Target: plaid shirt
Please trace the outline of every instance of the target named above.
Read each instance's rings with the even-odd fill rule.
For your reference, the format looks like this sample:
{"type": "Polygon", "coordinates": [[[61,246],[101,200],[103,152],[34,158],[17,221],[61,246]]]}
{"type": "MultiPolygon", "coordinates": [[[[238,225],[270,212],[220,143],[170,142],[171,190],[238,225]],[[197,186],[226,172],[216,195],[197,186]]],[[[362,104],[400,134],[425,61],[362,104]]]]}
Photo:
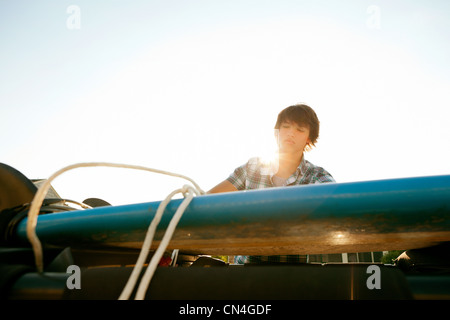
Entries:
{"type": "MultiPolygon", "coordinates": [[[[261,189],[266,188],[275,187],[273,181],[273,177],[277,171],[277,166],[272,163],[265,163],[259,158],[251,158],[247,163],[235,169],[235,171],[226,179],[230,182],[239,190],[261,189]]],[[[293,174],[285,182],[285,186],[331,182],[335,182],[334,178],[327,171],[320,167],[314,165],[302,157],[302,161],[293,174]]]]}
{"type": "MultiPolygon", "coordinates": [[[[230,182],[239,190],[261,189],[265,188],[276,187],[274,183],[273,177],[278,170],[277,166],[272,163],[265,163],[259,158],[251,158],[247,163],[237,168],[227,179],[230,182]]],[[[314,165],[308,161],[303,156],[300,164],[294,173],[284,182],[283,186],[289,186],[296,185],[335,182],[334,178],[327,171],[320,167],[314,165]]],[[[235,262],[239,264],[246,263],[263,263],[267,262],[274,263],[304,263],[308,262],[308,255],[277,255],[275,256],[235,256],[235,262]]]]}

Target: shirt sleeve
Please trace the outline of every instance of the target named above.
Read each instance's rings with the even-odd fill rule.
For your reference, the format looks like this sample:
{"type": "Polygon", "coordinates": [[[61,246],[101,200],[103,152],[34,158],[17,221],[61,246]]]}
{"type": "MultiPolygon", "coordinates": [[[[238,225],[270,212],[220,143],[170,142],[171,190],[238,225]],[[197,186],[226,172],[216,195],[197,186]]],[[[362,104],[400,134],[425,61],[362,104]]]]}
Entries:
{"type": "Polygon", "coordinates": [[[247,169],[247,164],[244,164],[244,165],[237,167],[234,171],[227,179],[230,183],[232,183],[234,187],[238,190],[244,190],[246,185],[247,169]]]}

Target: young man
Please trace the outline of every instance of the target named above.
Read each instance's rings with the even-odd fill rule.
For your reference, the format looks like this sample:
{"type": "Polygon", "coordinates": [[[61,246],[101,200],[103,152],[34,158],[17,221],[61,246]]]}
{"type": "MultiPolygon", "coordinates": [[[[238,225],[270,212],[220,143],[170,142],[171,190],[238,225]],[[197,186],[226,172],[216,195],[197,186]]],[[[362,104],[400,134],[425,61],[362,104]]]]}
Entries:
{"type": "Polygon", "coordinates": [[[313,109],[304,104],[299,104],[288,107],[280,112],[275,126],[276,136],[278,143],[278,156],[277,163],[273,164],[268,164],[259,158],[252,158],[245,164],[239,167],[225,180],[210,190],[209,193],[214,193],[284,186],[318,183],[335,182],[331,174],[322,168],[314,165],[305,159],[303,153],[309,150],[314,146],[319,136],[319,121],[316,114],[313,109]]]}
{"type": "MultiPolygon", "coordinates": [[[[286,108],[279,113],[275,127],[275,134],[278,144],[278,152],[276,160],[272,163],[268,163],[259,158],[252,158],[245,164],[235,169],[233,173],[225,180],[214,187],[207,193],[215,193],[264,188],[331,182],[335,182],[331,174],[322,168],[314,165],[304,158],[304,150],[308,151],[314,146],[319,136],[319,120],[313,109],[305,104],[298,104],[286,108]]],[[[242,260],[252,263],[271,262],[286,262],[291,263],[306,262],[306,256],[260,256],[238,257],[242,260]]]]}

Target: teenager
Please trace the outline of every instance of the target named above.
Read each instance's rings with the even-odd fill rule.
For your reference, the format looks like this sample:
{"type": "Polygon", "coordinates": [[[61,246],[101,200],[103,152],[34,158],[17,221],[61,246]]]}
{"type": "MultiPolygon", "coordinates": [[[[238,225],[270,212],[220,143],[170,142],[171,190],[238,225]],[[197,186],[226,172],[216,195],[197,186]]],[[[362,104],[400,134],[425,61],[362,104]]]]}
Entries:
{"type": "Polygon", "coordinates": [[[330,182],[335,182],[331,174],[322,168],[314,165],[304,158],[304,151],[309,151],[314,146],[319,136],[319,121],[317,116],[312,108],[304,104],[298,104],[286,108],[279,113],[275,127],[275,135],[278,145],[277,163],[270,163],[260,158],[252,158],[245,164],[235,169],[233,173],[225,180],[210,190],[209,193],[214,193],[284,186],[330,182]]]}
{"type": "MultiPolygon", "coordinates": [[[[215,193],[286,186],[321,183],[335,182],[331,174],[321,167],[315,165],[305,159],[304,152],[314,147],[319,135],[320,122],[314,110],[306,104],[297,104],[286,108],[279,113],[275,126],[275,138],[277,139],[278,149],[277,155],[274,161],[268,162],[260,158],[251,158],[248,162],[237,168],[228,178],[211,189],[208,193],[215,193]]],[[[288,256],[259,256],[239,257],[249,263],[274,262],[286,262],[291,263],[306,262],[306,255],[288,256]]]]}

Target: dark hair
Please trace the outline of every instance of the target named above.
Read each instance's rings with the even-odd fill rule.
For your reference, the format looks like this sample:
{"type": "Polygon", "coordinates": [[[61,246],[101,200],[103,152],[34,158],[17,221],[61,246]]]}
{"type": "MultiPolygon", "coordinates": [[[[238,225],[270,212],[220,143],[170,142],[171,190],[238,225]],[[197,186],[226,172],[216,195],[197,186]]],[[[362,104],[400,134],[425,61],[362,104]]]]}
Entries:
{"type": "Polygon", "coordinates": [[[307,105],[303,104],[296,104],[288,107],[281,111],[278,115],[277,121],[275,125],[275,129],[279,129],[282,123],[292,121],[298,124],[298,125],[308,127],[310,132],[309,134],[309,138],[312,142],[306,146],[307,150],[311,149],[315,144],[319,136],[319,131],[320,123],[317,116],[315,112],[312,108],[307,105]]]}

